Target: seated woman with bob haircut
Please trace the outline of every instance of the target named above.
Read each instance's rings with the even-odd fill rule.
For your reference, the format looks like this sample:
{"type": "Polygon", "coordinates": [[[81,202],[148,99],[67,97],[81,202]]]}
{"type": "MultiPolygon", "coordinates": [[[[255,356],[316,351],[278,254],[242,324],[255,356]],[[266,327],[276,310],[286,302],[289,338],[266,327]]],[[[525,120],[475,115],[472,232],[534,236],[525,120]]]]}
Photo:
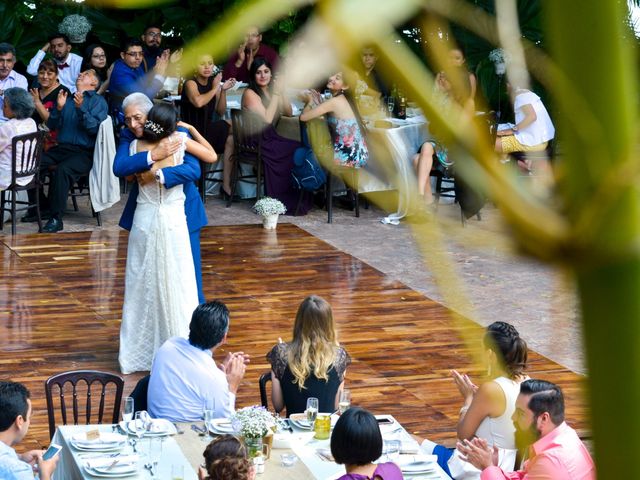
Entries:
{"type": "Polygon", "coordinates": [[[383,448],[383,440],[376,418],[368,411],[358,407],[352,407],[342,414],[336,424],[330,439],[331,452],[336,463],[345,465],[346,473],[337,480],[367,480],[371,479],[388,480],[401,480],[403,476],[399,467],[391,462],[376,464],[372,463],[381,456],[383,448]]]}

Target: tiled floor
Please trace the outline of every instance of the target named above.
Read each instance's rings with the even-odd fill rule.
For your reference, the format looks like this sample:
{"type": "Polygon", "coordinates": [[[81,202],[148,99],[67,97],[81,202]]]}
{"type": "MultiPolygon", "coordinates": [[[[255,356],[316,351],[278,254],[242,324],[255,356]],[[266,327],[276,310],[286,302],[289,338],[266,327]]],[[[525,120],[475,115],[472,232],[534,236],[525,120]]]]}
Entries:
{"type": "MultiPolygon", "coordinates": [[[[461,311],[484,326],[498,318],[515,324],[522,335],[536,351],[579,373],[586,373],[582,350],[581,333],[573,284],[563,273],[534,261],[515,254],[497,209],[489,204],[482,210],[482,221],[472,218],[463,229],[459,219],[459,208],[455,205],[441,205],[437,213],[442,228],[444,241],[442,249],[427,239],[418,244],[406,222],[396,226],[380,224],[383,212],[375,208],[362,209],[360,218],[355,218],[352,212],[335,208],[333,224],[326,224],[326,212],[317,209],[302,217],[283,216],[280,221],[293,223],[342,250],[364,261],[390,276],[450,307],[461,311]],[[434,281],[434,272],[450,265],[455,269],[459,283],[455,288],[439,289],[439,283],[434,281]],[[437,255],[438,251],[446,252],[444,256],[437,255]]],[[[210,225],[259,223],[261,219],[251,212],[251,201],[241,201],[226,209],[222,201],[209,196],[206,206],[210,225]]],[[[98,228],[87,204],[80,203],[80,212],[69,212],[65,218],[65,231],[77,231],[98,228]]],[[[103,213],[103,229],[115,229],[126,198],[124,195],[121,202],[103,213]]],[[[18,233],[33,233],[38,229],[34,224],[19,224],[18,233]]],[[[8,234],[7,224],[4,235],[8,234]]]]}

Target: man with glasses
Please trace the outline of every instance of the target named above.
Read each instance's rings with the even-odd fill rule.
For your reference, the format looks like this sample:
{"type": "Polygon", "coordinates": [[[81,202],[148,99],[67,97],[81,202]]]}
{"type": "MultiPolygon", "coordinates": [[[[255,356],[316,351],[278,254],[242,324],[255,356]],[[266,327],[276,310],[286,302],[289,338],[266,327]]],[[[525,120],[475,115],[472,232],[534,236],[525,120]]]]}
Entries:
{"type": "Polygon", "coordinates": [[[122,100],[131,93],[140,92],[152,98],[161,90],[169,59],[169,54],[168,50],[164,52],[158,57],[154,67],[149,73],[145,73],[142,65],[144,57],[142,42],[137,39],[131,38],[123,43],[121,50],[121,58],[115,62],[110,80],[110,110],[116,117],[119,124],[123,123],[123,116],[121,112],[122,100]]]}
{"type": "Polygon", "coordinates": [[[279,59],[278,55],[274,49],[267,45],[261,43],[262,39],[262,34],[257,26],[252,26],[247,31],[244,42],[240,45],[238,49],[228,60],[224,68],[223,75],[223,79],[227,79],[234,78],[238,81],[245,82],[249,82],[249,69],[254,59],[258,57],[263,57],[271,64],[273,69],[276,69],[279,59]]]}
{"type": "Polygon", "coordinates": [[[16,59],[16,53],[13,45],[6,43],[0,43],[0,123],[8,120],[3,112],[4,96],[3,94],[4,90],[15,87],[28,90],[28,83],[26,77],[13,70],[16,59]]]}
{"type": "Polygon", "coordinates": [[[72,45],[66,34],[56,33],[50,37],[48,42],[41,48],[31,60],[27,68],[27,73],[34,76],[38,75],[38,68],[47,53],[51,54],[58,67],[58,76],[60,83],[69,89],[72,93],[76,93],[76,80],[81,70],[82,61],[82,57],[76,54],[71,52],[72,45]]]}
{"type": "Polygon", "coordinates": [[[143,65],[145,72],[148,72],[154,68],[158,57],[159,57],[165,52],[170,52],[167,48],[164,52],[160,45],[162,41],[161,31],[159,27],[150,25],[145,28],[144,33],[141,37],[143,44],[143,50],[144,54],[143,65]]]}

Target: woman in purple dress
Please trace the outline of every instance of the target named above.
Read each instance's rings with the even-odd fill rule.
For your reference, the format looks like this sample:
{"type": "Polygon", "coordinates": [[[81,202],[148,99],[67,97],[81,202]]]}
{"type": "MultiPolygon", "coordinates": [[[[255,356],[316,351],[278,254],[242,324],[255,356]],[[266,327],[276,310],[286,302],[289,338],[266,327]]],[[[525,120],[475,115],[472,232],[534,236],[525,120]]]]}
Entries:
{"type": "Polygon", "coordinates": [[[369,411],[356,407],[352,407],[342,414],[337,422],[332,434],[330,443],[332,455],[336,463],[345,465],[346,473],[337,480],[402,480],[403,476],[399,467],[391,462],[375,464],[373,462],[381,457],[383,444],[382,436],[376,419],[369,411]]]}
{"type": "MultiPolygon", "coordinates": [[[[264,57],[257,57],[251,65],[249,86],[243,94],[241,103],[244,111],[251,112],[265,122],[265,127],[262,131],[261,147],[264,170],[266,194],[283,202],[289,214],[295,212],[298,201],[299,191],[295,190],[292,180],[293,156],[296,149],[302,146],[301,143],[281,136],[277,133],[274,126],[280,115],[292,116],[292,109],[290,101],[283,95],[281,86],[274,82],[270,63],[264,57]]],[[[298,213],[305,214],[311,206],[311,197],[298,207],[298,213]]]]}

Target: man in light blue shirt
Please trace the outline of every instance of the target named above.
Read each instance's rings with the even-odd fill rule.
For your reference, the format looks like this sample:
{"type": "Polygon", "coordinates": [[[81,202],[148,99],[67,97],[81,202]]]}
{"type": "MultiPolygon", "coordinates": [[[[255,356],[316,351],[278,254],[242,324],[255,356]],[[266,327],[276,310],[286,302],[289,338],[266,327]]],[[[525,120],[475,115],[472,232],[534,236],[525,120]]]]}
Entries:
{"type": "Polygon", "coordinates": [[[17,87],[28,91],[28,83],[26,77],[13,70],[16,60],[16,51],[12,44],[5,43],[0,43],[0,123],[7,121],[8,119],[4,114],[2,110],[3,109],[4,97],[3,92],[10,88],[17,87]]]}
{"type": "Polygon", "coordinates": [[[42,459],[43,451],[39,450],[34,450],[18,455],[13,447],[23,439],[29,429],[32,409],[29,391],[22,384],[9,381],[0,381],[0,478],[4,480],[34,480],[34,470],[33,466],[37,464],[40,480],[51,480],[54,471],[58,460],[57,455],[49,460],[42,459]]]}
{"type": "Polygon", "coordinates": [[[234,414],[236,392],[244,376],[249,357],[242,352],[229,353],[223,363],[218,367],[213,358],[214,351],[226,342],[229,325],[229,312],[226,306],[217,300],[199,305],[194,311],[190,324],[189,338],[174,337],[166,341],[157,351],[152,366],[147,399],[149,412],[153,418],[163,418],[174,422],[178,421],[193,422],[201,420],[204,409],[215,410],[215,418],[226,418],[234,414]]]}

